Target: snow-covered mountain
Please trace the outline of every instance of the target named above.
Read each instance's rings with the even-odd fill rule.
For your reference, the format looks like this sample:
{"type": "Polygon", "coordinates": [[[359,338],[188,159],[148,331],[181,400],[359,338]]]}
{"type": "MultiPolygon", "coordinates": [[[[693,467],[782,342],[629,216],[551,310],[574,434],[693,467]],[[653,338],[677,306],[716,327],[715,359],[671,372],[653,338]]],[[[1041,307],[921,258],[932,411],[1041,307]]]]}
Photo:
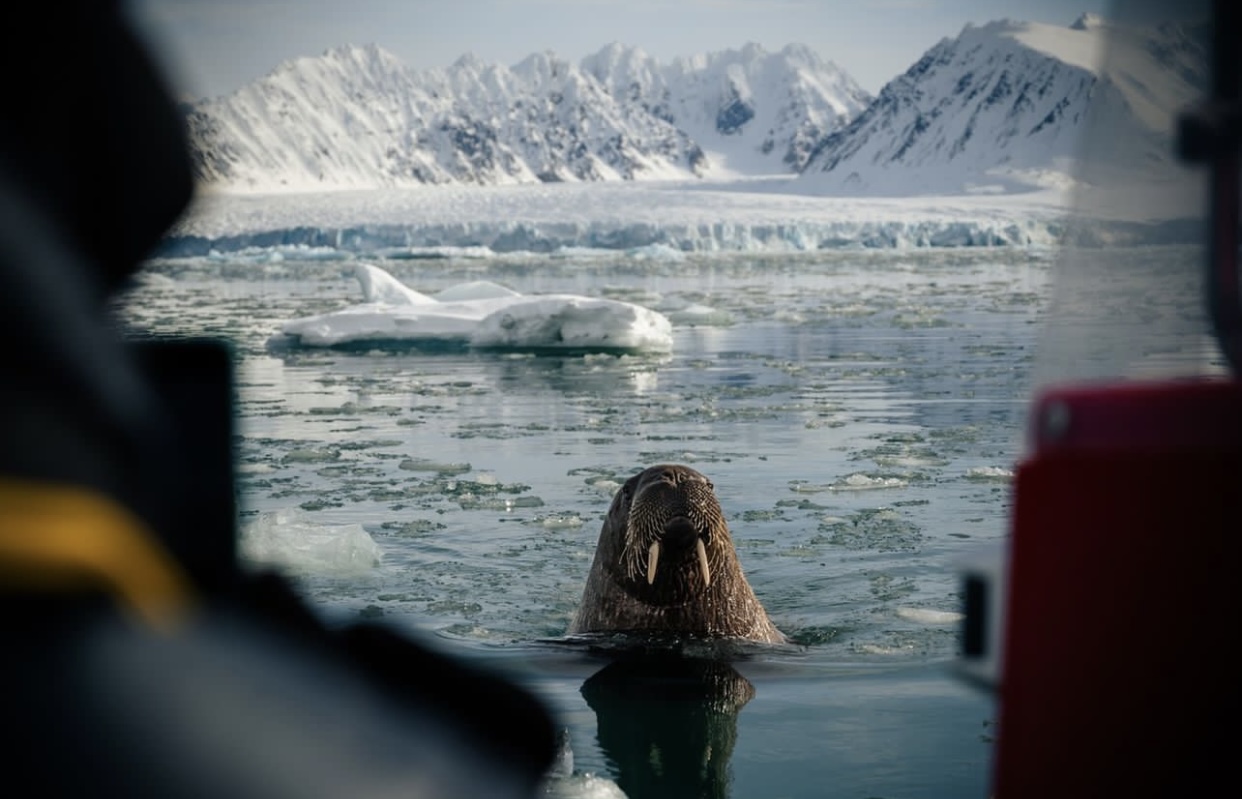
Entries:
{"type": "Polygon", "coordinates": [[[341,47],[319,56],[286,62],[270,75],[226,97],[200,101],[185,107],[198,176],[207,185],[240,190],[313,189],[456,183],[484,184],[682,178],[706,175],[792,173],[801,167],[815,142],[859,113],[870,99],[847,74],[803,47],[793,46],[773,55],[756,46],[662,64],[635,48],[611,45],[576,66],[549,53],[534,54],[512,67],[485,63],[468,54],[446,69],[414,71],[379,47],[341,47]]]}
{"type": "Polygon", "coordinates": [[[615,102],[597,83],[579,69],[548,54],[533,55],[511,69],[466,56],[445,70],[412,71],[380,47],[341,47],[316,58],[305,58],[284,64],[271,75],[228,96],[195,104],[187,116],[200,179],[234,188],[331,188],[453,183],[496,183],[685,176],[701,171],[703,156],[696,144],[669,123],[615,102]]]}
{"type": "Polygon", "coordinates": [[[583,60],[583,68],[599,80],[613,96],[665,119],[693,137],[706,150],[711,167],[719,173],[752,174],[775,174],[801,171],[812,148],[827,134],[843,126],[864,109],[872,98],[845,72],[803,45],[790,45],[776,53],[769,53],[753,42],[743,48],[679,59],[664,67],[640,50],[614,44],[583,60]]]}
{"type": "Polygon", "coordinates": [[[1147,29],[1119,29],[1089,14],[1068,27],[1005,20],[966,28],[954,39],[941,40],[902,75],[889,82],[866,111],[819,143],[799,181],[804,189],[818,193],[844,195],[904,195],[1002,191],[1029,186],[1066,185],[1071,178],[1115,182],[1137,166],[1154,166],[1171,161],[1175,113],[1203,91],[1207,78],[1205,52],[1200,32],[1171,24],[1147,29]],[[1075,164],[1086,148],[1092,157],[1089,175],[1075,164]]]}

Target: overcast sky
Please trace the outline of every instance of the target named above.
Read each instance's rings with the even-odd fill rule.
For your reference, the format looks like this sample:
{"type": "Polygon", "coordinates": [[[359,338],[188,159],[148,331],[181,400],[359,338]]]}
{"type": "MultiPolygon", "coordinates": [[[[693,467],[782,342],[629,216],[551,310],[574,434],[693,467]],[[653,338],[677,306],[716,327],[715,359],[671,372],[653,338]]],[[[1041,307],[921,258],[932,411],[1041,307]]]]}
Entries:
{"type": "Polygon", "coordinates": [[[1068,25],[1083,11],[1102,13],[1111,5],[1105,0],[128,0],[134,15],[162,53],[179,92],[195,96],[226,94],[267,73],[282,62],[296,56],[315,55],[341,44],[378,44],[414,68],[446,67],[467,51],[486,61],[513,65],[532,52],[548,50],[574,62],[614,41],[637,46],[661,60],[741,46],[753,40],[772,52],[792,42],[806,44],[848,72],[866,89],[874,93],[943,37],[956,35],[965,24],[1008,18],[1068,25]]]}

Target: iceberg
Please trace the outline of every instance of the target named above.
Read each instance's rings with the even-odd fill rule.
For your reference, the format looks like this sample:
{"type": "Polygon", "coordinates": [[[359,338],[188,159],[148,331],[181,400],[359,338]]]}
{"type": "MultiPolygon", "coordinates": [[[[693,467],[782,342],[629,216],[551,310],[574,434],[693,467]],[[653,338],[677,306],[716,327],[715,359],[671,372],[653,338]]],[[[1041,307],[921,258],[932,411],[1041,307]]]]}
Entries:
{"type": "Polygon", "coordinates": [[[372,343],[451,346],[477,349],[548,350],[582,352],[669,352],[672,348],[671,321],[661,313],[632,303],[566,294],[524,295],[489,281],[473,281],[452,286],[432,296],[408,288],[383,269],[362,262],[355,267],[355,275],[363,293],[363,303],[324,314],[291,320],[271,342],[310,347],[338,347],[372,343]]]}

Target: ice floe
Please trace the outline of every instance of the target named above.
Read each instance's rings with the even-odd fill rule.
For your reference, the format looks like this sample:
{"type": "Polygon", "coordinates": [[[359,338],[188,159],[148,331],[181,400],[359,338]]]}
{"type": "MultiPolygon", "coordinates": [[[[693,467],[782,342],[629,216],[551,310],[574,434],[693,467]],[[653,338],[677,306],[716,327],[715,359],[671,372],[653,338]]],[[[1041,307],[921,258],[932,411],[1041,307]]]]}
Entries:
{"type": "Polygon", "coordinates": [[[962,621],[964,617],[961,612],[947,611],[915,607],[898,607],[895,612],[898,617],[905,620],[922,624],[933,625],[947,625],[956,624],[962,621]]]}
{"type": "Polygon", "coordinates": [[[968,480],[983,481],[998,481],[1005,482],[1011,480],[1014,475],[1012,470],[1004,467],[977,467],[968,469],[965,476],[968,480]]]}
{"type": "Polygon", "coordinates": [[[377,544],[360,525],[326,525],[312,521],[312,517],[298,509],[285,509],[260,515],[242,528],[239,543],[243,559],[253,564],[273,567],[294,574],[312,574],[342,576],[357,575],[370,572],[381,562],[381,552],[377,544]]]}
{"type": "Polygon", "coordinates": [[[295,319],[284,324],[274,342],[313,347],[330,347],[368,343],[438,344],[484,349],[597,351],[602,352],[667,352],[672,350],[671,321],[661,313],[629,302],[567,294],[523,295],[487,280],[456,284],[431,297],[411,289],[380,268],[360,262],[354,269],[363,294],[363,303],[316,316],[295,319]]]}

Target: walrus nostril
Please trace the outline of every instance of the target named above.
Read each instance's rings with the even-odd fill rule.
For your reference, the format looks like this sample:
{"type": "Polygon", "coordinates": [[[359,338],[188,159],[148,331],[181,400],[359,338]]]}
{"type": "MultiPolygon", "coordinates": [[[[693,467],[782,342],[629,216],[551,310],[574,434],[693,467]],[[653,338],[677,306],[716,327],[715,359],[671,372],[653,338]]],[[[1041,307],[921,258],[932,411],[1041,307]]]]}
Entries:
{"type": "Polygon", "coordinates": [[[663,527],[662,540],[675,547],[689,547],[697,538],[700,532],[686,516],[676,516],[666,521],[663,527]]]}

